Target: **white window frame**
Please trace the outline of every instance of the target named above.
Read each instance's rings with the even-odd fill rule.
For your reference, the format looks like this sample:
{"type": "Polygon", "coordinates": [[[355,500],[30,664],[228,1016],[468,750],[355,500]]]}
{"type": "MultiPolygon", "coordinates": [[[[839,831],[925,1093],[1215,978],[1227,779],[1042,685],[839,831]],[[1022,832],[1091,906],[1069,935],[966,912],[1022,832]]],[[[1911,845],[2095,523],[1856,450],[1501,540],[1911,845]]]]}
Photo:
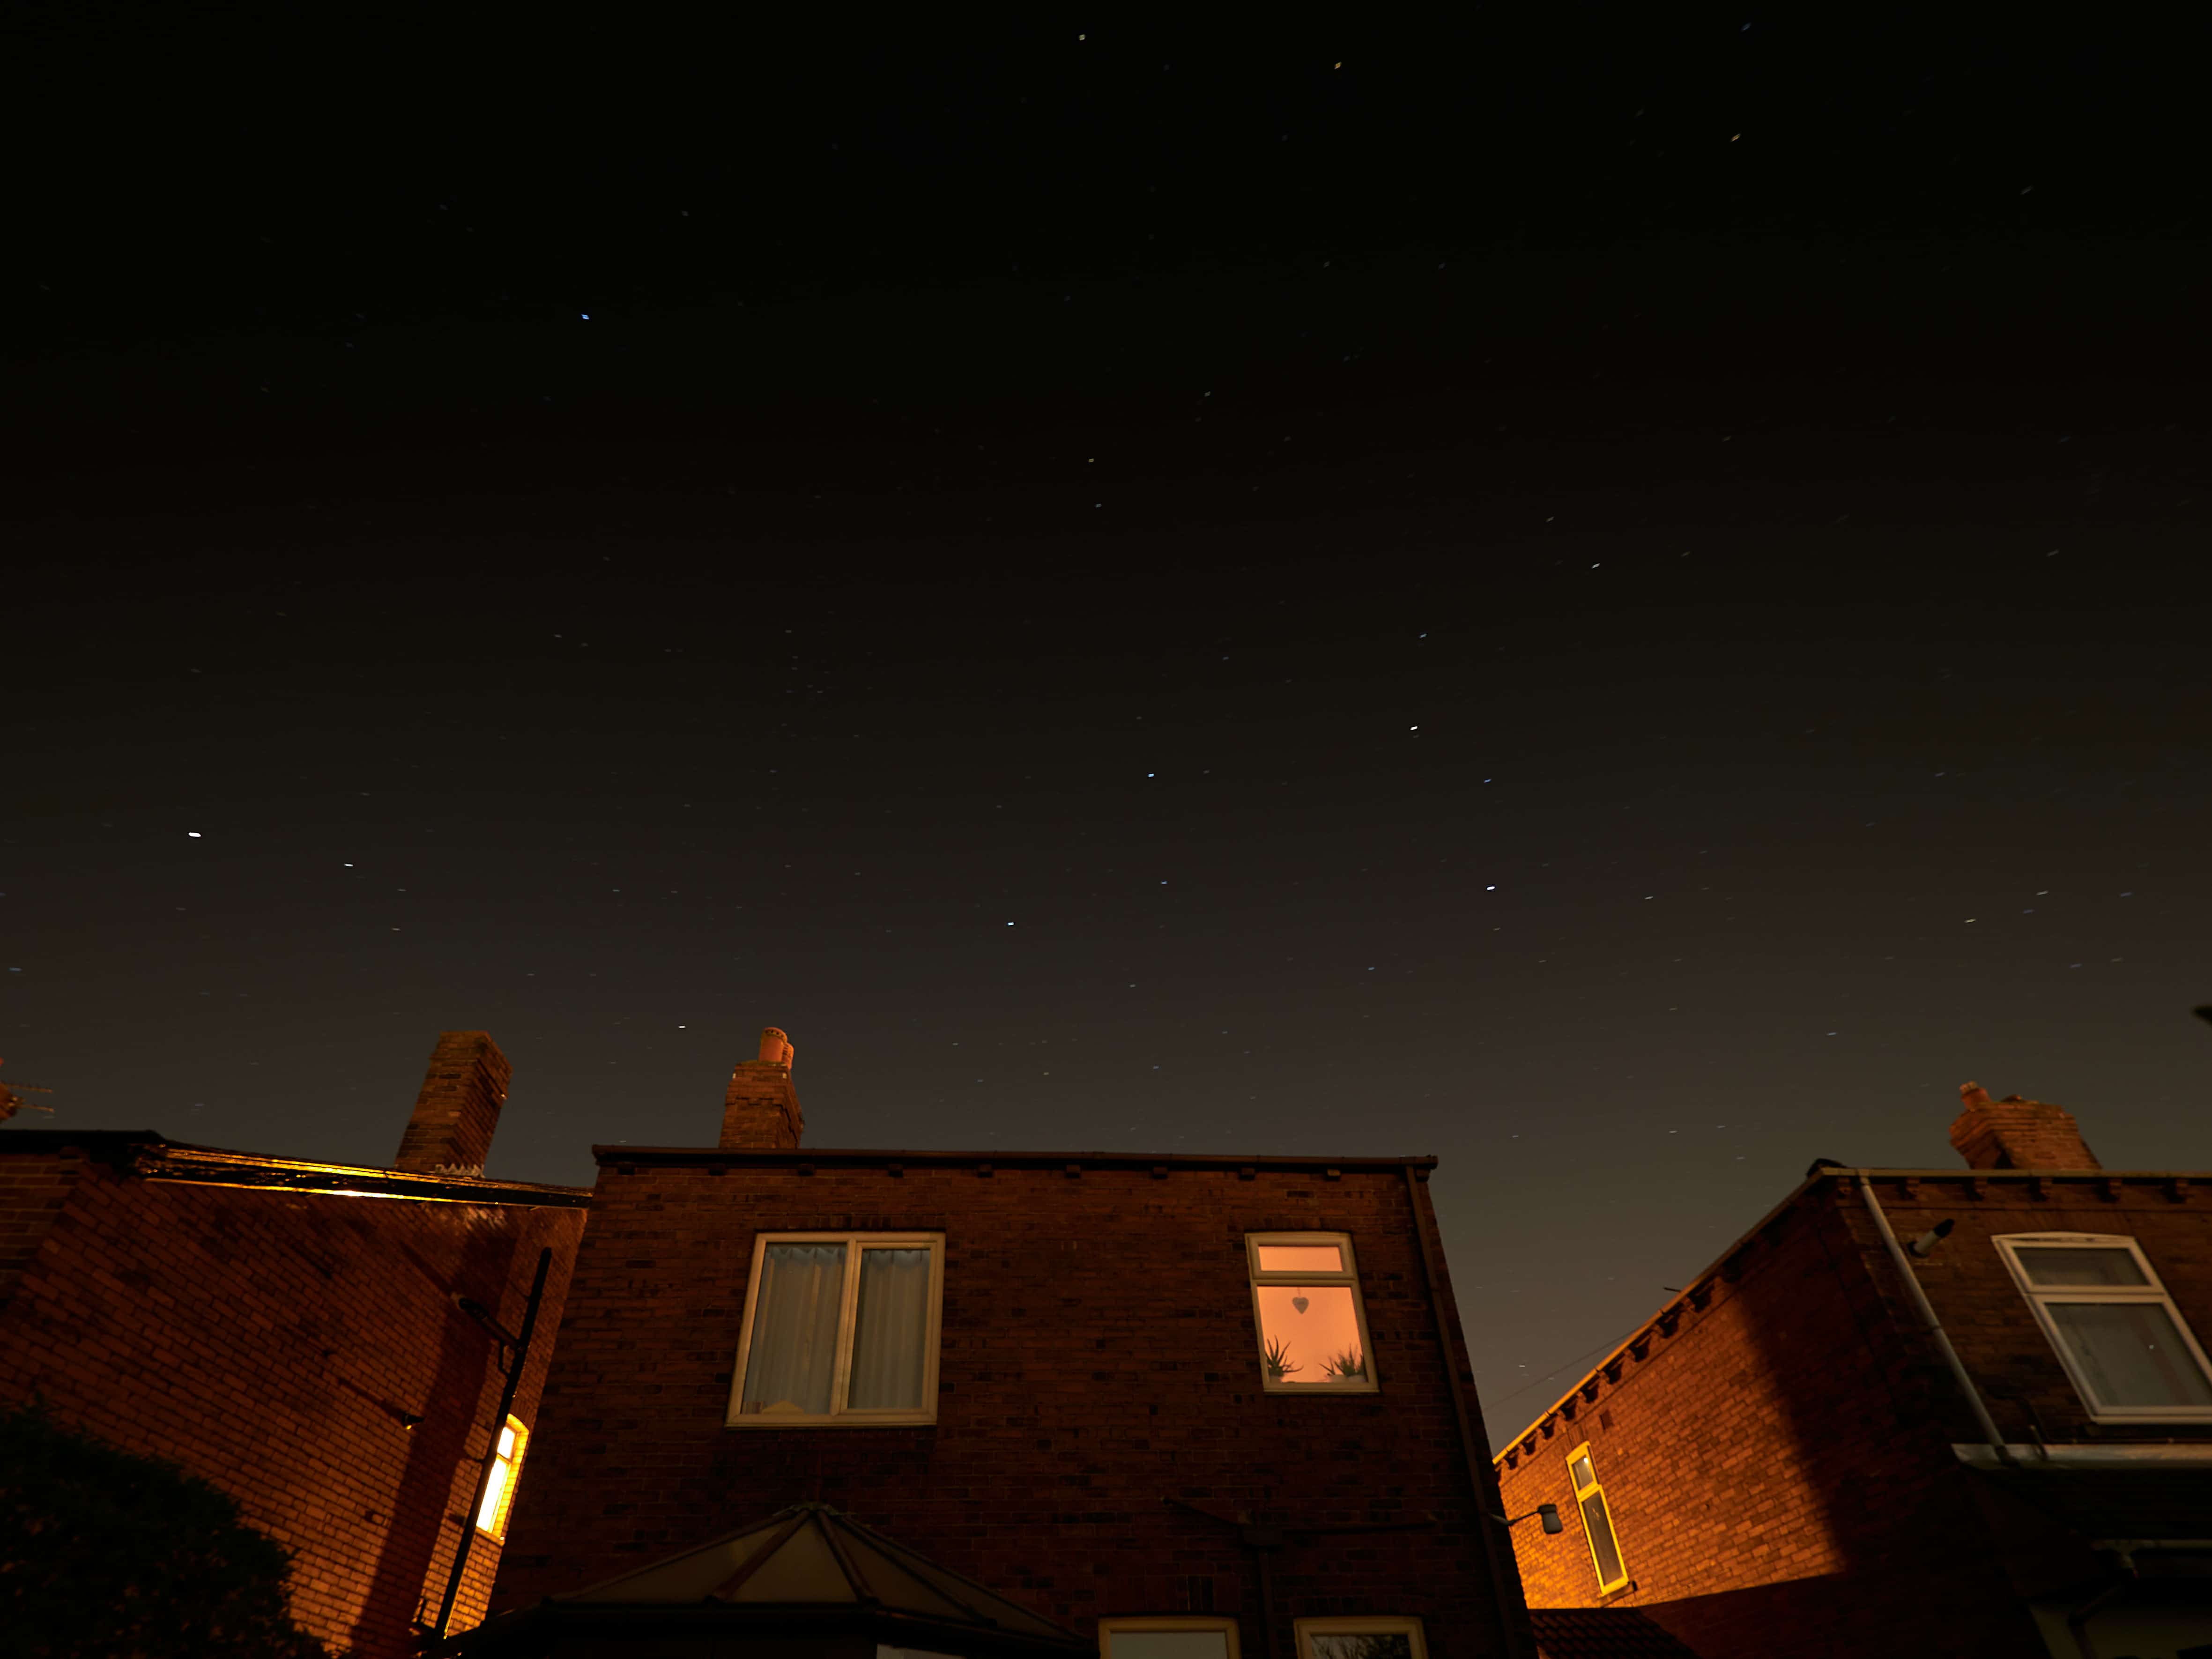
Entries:
{"type": "Polygon", "coordinates": [[[1111,1636],[1117,1632],[1225,1632],[1227,1659],[1240,1659],[1238,1621],[1233,1618],[1195,1614],[1192,1615],[1101,1618],[1097,1626],[1101,1659],[1111,1659],[1111,1636]]]}
{"type": "Polygon", "coordinates": [[[2212,1382],[2212,1364],[2136,1240],[2130,1236],[2080,1233],[2033,1233],[1997,1236],[1992,1241],[2091,1419],[2099,1423],[2160,1422],[2212,1422],[2212,1406],[2118,1407],[2100,1403],[2046,1307],[2048,1302],[2149,1304],[2164,1308],[2201,1374],[2212,1382]],[[2037,1248],[2126,1249],[2145,1280],[2139,1285],[2077,1286],[2037,1285],[2031,1281],[2019,1252],[2037,1248]]]}
{"type": "Polygon", "coordinates": [[[743,1327],[726,1413],[727,1427],[749,1430],[931,1424],[936,1423],[945,1237],[942,1232],[781,1231],[757,1234],[746,1290],[743,1327]],[[841,1243],[848,1249],[831,1386],[831,1409],[827,1414],[743,1413],[742,1407],[766,1250],[770,1244],[841,1243]],[[854,1411],[842,1405],[848,1393],[860,1276],[860,1251],[865,1248],[927,1249],[931,1253],[922,1407],[918,1410],[854,1411]]]}
{"type": "Polygon", "coordinates": [[[1574,1498],[1574,1505],[1582,1527],[1601,1600],[1632,1583],[1602,1479],[1596,1476],[1591,1443],[1585,1441],[1567,1454],[1565,1462],[1574,1498]],[[1597,1499],[1620,1571],[1616,1578],[1607,1581],[1583,1505],[1592,1496],[1597,1499]],[[1574,1472],[1577,1462],[1587,1463],[1592,1474],[1587,1485],[1574,1472]]]}
{"type": "Polygon", "coordinates": [[[1380,1392],[1376,1358],[1370,1334],[1352,1236],[1347,1232],[1304,1231],[1249,1232],[1245,1237],[1252,1309],[1263,1393],[1304,1395],[1370,1395],[1380,1392]],[[1310,1286],[1347,1285],[1351,1287],[1365,1374],[1358,1381],[1299,1383],[1269,1380],[1267,1354],[1267,1335],[1259,1301],[1259,1289],[1267,1285],[1310,1286]],[[1305,1271],[1261,1271],[1258,1249],[1262,1245],[1337,1245],[1346,1270],[1335,1273],[1305,1271]]]}
{"type": "Polygon", "coordinates": [[[1315,1635],[1382,1635],[1401,1634],[1407,1636],[1411,1659],[1428,1659],[1421,1620],[1413,1617],[1376,1615],[1298,1619],[1294,1621],[1297,1659],[1316,1659],[1311,1638],[1315,1635]]]}

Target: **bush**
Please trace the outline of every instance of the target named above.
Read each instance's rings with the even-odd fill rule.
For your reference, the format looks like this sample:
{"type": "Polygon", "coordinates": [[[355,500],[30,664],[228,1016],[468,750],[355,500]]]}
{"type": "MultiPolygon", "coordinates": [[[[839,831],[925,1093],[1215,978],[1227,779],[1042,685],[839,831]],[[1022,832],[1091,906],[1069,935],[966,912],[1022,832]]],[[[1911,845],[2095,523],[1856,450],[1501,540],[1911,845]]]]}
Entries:
{"type": "Polygon", "coordinates": [[[221,1653],[227,1659],[329,1659],[324,1647],[291,1621],[284,1593],[290,1557],[278,1544],[243,1522],[232,1497],[170,1464],[126,1452],[58,1426],[36,1407],[0,1414],[0,1652],[14,1659],[174,1659],[221,1653]]]}

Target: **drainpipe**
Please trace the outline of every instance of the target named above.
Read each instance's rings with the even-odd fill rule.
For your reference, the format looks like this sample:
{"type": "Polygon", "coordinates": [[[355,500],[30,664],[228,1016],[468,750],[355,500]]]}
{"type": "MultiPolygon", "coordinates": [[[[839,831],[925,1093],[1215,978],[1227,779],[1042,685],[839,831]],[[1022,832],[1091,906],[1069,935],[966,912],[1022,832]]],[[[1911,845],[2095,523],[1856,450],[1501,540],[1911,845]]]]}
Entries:
{"type": "Polygon", "coordinates": [[[1402,1168],[1444,1375],[1454,1410],[1460,1445],[1470,1483],[1486,1562],[1489,1569],[1504,1652],[1518,1659],[1535,1652],[1534,1644],[1517,1627],[1509,1604],[1508,1583],[1517,1578],[1517,1565],[1509,1578],[1510,1540],[1501,1551],[1499,1534],[1486,1523],[1499,1499],[1488,1455],[1478,1444],[1458,1372],[1457,1353],[1444,1302],[1441,1241],[1414,1165],[1407,1164],[1402,1168]]]}
{"type": "Polygon", "coordinates": [[[552,1255],[550,1248],[541,1249],[529,1298],[497,1412],[492,1421],[486,1451],[483,1459],[434,1629],[434,1638],[441,1640],[446,1635],[472,1547],[477,1523],[496,1459],[499,1439],[519,1390],[541,1304],[552,1255]]]}
{"type": "Polygon", "coordinates": [[[1926,1331],[1944,1358],[1968,1404],[1986,1441],[2001,1465],[2012,1466],[2015,1460],[1965,1366],[1946,1334],[1926,1293],[1917,1279],[1866,1174],[1858,1170],[1856,1179],[1861,1195],[1906,1287],[1926,1331]]]}

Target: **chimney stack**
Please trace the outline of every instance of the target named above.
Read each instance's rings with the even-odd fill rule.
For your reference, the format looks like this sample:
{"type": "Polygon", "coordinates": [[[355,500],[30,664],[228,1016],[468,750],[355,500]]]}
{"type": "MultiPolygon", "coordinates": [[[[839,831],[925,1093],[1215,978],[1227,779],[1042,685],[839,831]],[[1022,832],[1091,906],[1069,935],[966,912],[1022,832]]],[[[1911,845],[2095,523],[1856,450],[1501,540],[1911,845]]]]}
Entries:
{"type": "Polygon", "coordinates": [[[2014,1095],[1996,1101],[1978,1084],[1969,1083],[1960,1087],[1962,1109],[1948,1131],[1952,1144],[1971,1168],[2069,1170],[2097,1170],[2102,1165],[2084,1143],[2074,1117],[2063,1108],[2014,1095]]]}
{"type": "Polygon", "coordinates": [[[422,1173],[481,1175],[511,1078],[512,1066],[488,1032],[450,1031],[441,1034],[392,1167],[422,1173]]]}
{"type": "Polygon", "coordinates": [[[804,1121],[791,1077],[795,1050],[784,1030],[772,1026],[762,1030],[758,1059],[734,1066],[727,1091],[720,1146],[725,1148],[793,1150],[799,1146],[804,1121]]]}

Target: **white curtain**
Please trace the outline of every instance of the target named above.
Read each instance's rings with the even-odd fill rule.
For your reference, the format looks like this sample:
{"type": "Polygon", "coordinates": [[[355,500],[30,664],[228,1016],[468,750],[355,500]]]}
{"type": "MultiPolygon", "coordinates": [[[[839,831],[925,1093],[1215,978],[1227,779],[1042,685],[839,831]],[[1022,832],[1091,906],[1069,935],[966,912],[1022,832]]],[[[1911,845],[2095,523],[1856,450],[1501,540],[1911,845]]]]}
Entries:
{"type": "Polygon", "coordinates": [[[848,1406],[852,1410],[915,1410],[922,1407],[932,1252],[927,1249],[863,1249],[861,1252],[854,1339],[848,1406]]]}
{"type": "Polygon", "coordinates": [[[741,1409],[748,1413],[796,1411],[817,1415],[830,1413],[843,1285],[845,1246],[829,1243],[788,1243],[766,1246],[757,1297],[750,1356],[741,1409]]]}

